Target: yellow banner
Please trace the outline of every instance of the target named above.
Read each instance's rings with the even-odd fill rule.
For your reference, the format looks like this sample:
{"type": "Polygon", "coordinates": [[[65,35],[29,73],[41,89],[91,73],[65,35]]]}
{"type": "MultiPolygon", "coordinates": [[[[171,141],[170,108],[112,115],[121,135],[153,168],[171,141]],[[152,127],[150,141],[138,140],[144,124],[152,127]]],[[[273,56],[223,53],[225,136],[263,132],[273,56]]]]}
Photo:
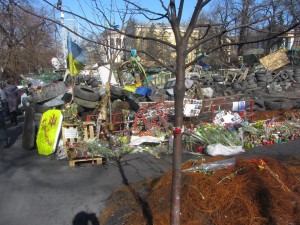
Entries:
{"type": "Polygon", "coordinates": [[[61,129],[62,121],[63,117],[61,112],[62,111],[53,109],[54,110],[49,110],[44,113],[43,113],[36,141],[39,154],[44,155],[48,155],[52,154],[55,150],[57,143],[59,134],[61,129]]]}

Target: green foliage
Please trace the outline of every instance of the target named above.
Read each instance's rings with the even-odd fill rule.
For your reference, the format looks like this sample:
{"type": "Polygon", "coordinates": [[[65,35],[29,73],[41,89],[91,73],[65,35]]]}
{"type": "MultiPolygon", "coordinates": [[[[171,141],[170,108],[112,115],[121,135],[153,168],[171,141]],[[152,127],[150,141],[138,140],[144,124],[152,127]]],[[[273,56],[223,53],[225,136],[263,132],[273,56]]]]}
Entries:
{"type": "Polygon", "coordinates": [[[191,136],[198,141],[203,144],[203,146],[211,145],[212,144],[219,143],[226,146],[238,146],[242,145],[242,141],[237,132],[232,130],[229,130],[223,127],[209,124],[205,124],[207,125],[201,125],[196,128],[196,131],[193,131],[191,136]]]}

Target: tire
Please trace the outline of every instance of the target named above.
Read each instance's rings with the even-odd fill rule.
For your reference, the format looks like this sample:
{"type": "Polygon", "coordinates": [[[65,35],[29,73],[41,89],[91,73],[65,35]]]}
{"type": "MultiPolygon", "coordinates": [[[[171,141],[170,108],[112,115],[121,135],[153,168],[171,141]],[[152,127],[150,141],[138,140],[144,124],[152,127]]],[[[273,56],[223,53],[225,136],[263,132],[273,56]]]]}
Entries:
{"type": "Polygon", "coordinates": [[[219,76],[215,76],[214,78],[213,76],[213,81],[216,82],[223,82],[224,81],[224,77],[219,76]]]}
{"type": "Polygon", "coordinates": [[[266,100],[265,103],[266,108],[270,110],[277,110],[288,109],[292,109],[293,107],[293,106],[292,102],[287,100],[282,99],[278,99],[276,100],[266,100]]]}
{"type": "Polygon", "coordinates": [[[235,94],[236,93],[232,90],[225,90],[224,92],[224,96],[230,96],[235,94]]]}
{"type": "Polygon", "coordinates": [[[249,84],[247,85],[247,89],[252,89],[257,87],[257,84],[253,83],[255,84],[249,84]]]}
{"type": "Polygon", "coordinates": [[[294,80],[298,83],[300,83],[300,77],[295,77],[294,80]]]}
{"type": "Polygon", "coordinates": [[[258,111],[259,112],[267,110],[264,108],[262,108],[256,105],[253,106],[253,111],[258,111]]]}
{"type": "Polygon", "coordinates": [[[300,73],[295,73],[293,77],[295,78],[296,77],[300,77],[300,73]]]}
{"type": "Polygon", "coordinates": [[[296,68],[295,70],[294,68],[294,72],[296,75],[296,73],[300,74],[300,68],[296,68]]]}
{"type": "Polygon", "coordinates": [[[40,104],[36,103],[34,107],[35,111],[35,113],[43,113],[50,109],[50,107],[40,104]]]}
{"type": "Polygon", "coordinates": [[[100,98],[100,93],[92,88],[85,85],[78,85],[76,86],[75,86],[73,91],[75,96],[81,99],[94,102],[99,100],[100,98]]]}
{"type": "Polygon", "coordinates": [[[65,94],[67,90],[64,82],[57,82],[59,83],[55,83],[42,87],[42,89],[38,91],[32,93],[32,97],[35,102],[43,102],[54,98],[60,95],[61,95],[65,94]]]}
{"type": "Polygon", "coordinates": [[[72,101],[72,94],[68,93],[65,93],[63,97],[60,99],[66,103],[64,104],[69,103],[72,101]]]}
{"type": "Polygon", "coordinates": [[[237,91],[242,90],[242,85],[239,83],[233,83],[232,88],[237,91]]]}
{"type": "Polygon", "coordinates": [[[101,82],[99,81],[94,81],[91,85],[92,88],[95,88],[99,86],[100,84],[101,86],[101,82]]]}
{"type": "Polygon", "coordinates": [[[254,100],[254,105],[258,107],[258,108],[265,109],[265,106],[264,101],[260,100],[254,100]]]}
{"type": "Polygon", "coordinates": [[[280,78],[281,76],[282,80],[285,80],[289,77],[287,73],[281,73],[280,78]]]}
{"type": "Polygon", "coordinates": [[[77,110],[78,114],[80,114],[84,112],[88,111],[86,108],[80,105],[78,105],[77,110]]]}
{"type": "Polygon", "coordinates": [[[34,113],[34,106],[28,106],[30,107],[26,107],[25,112],[24,123],[23,127],[22,142],[22,147],[27,150],[29,150],[34,149],[35,145],[36,134],[35,130],[34,113]]]}
{"type": "Polygon", "coordinates": [[[267,85],[267,83],[265,82],[257,82],[257,86],[260,87],[266,87],[267,85]]]}
{"type": "Polygon", "coordinates": [[[89,101],[75,97],[74,96],[73,102],[77,103],[77,104],[87,108],[96,108],[96,107],[98,103],[97,101],[89,101]]]}
{"type": "Polygon", "coordinates": [[[248,80],[248,84],[256,84],[257,80],[258,79],[255,78],[248,80]]]}
{"type": "Polygon", "coordinates": [[[255,74],[249,74],[248,76],[247,74],[246,80],[251,80],[251,79],[255,78],[255,74]]]}
{"type": "Polygon", "coordinates": [[[34,119],[37,131],[39,128],[40,122],[43,114],[41,113],[34,113],[34,119]]]}
{"type": "Polygon", "coordinates": [[[96,81],[97,80],[93,77],[89,77],[91,78],[86,82],[88,84],[86,85],[91,85],[92,83],[96,81]]]}
{"type": "Polygon", "coordinates": [[[257,77],[256,80],[257,78],[257,82],[267,82],[267,78],[265,77],[257,77]]]}

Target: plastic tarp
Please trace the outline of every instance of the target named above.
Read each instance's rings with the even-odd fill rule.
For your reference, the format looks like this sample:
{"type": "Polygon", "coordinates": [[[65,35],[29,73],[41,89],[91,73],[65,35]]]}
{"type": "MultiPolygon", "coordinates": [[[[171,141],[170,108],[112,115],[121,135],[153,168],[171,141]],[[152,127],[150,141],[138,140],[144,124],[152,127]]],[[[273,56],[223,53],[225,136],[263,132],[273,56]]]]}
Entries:
{"type": "Polygon", "coordinates": [[[241,147],[243,146],[225,146],[219,143],[215,143],[217,144],[212,144],[207,146],[206,151],[207,154],[213,156],[221,155],[226,156],[238,154],[246,151],[241,147]]]}
{"type": "Polygon", "coordinates": [[[135,94],[141,95],[144,96],[148,95],[146,96],[151,96],[152,92],[152,90],[150,88],[146,87],[138,87],[135,92],[135,94]]]}
{"type": "Polygon", "coordinates": [[[160,137],[146,136],[141,136],[143,137],[137,136],[131,136],[131,139],[129,145],[133,146],[140,145],[144,143],[161,143],[164,139],[164,137],[160,137]]]}
{"type": "Polygon", "coordinates": [[[188,169],[182,170],[185,172],[201,170],[207,170],[205,171],[211,170],[215,170],[225,168],[232,166],[234,166],[236,162],[235,158],[230,158],[228,159],[217,161],[206,163],[200,164],[202,165],[196,166],[188,169]]]}
{"type": "MultiPolygon", "coordinates": [[[[103,85],[107,85],[106,84],[108,81],[109,77],[110,65],[108,64],[109,65],[102,66],[98,68],[98,73],[100,77],[100,79],[103,85]]],[[[112,72],[111,81],[110,79],[110,84],[115,85],[117,85],[118,84],[113,73],[112,72]]]]}

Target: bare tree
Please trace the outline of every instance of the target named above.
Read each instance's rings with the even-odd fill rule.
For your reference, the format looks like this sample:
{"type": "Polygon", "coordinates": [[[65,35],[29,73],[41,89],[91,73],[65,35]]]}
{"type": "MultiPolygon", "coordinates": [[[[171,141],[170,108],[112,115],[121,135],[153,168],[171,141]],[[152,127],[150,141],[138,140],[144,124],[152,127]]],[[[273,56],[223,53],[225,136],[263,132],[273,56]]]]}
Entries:
{"type": "MultiPolygon", "coordinates": [[[[144,50],[137,49],[139,53],[143,53],[163,66],[172,72],[176,75],[176,84],[174,89],[175,97],[175,122],[174,137],[172,185],[172,195],[171,224],[180,224],[180,197],[182,174],[181,170],[182,158],[182,150],[183,116],[183,101],[185,90],[185,71],[188,67],[196,62],[197,58],[188,62],[187,58],[188,54],[195,52],[199,47],[204,46],[212,40],[222,40],[224,37],[229,36],[234,32],[245,28],[260,33],[263,22],[271,18],[271,16],[266,16],[250,20],[246,18],[240,23],[234,23],[234,18],[229,18],[221,24],[210,21],[199,21],[199,17],[208,4],[213,2],[213,0],[199,0],[194,2],[194,7],[186,9],[184,0],[177,1],[173,0],[158,0],[161,6],[161,11],[156,11],[146,8],[141,5],[130,0],[124,0],[124,7],[133,15],[135,14],[142,15],[150,21],[156,21],[160,20],[167,21],[171,27],[175,39],[174,43],[158,37],[152,37],[128,33],[123,29],[116,28],[105,12],[106,8],[97,7],[97,1],[100,5],[100,1],[93,0],[90,5],[95,4],[101,19],[97,21],[92,21],[86,17],[64,9],[64,12],[77,17],[97,28],[106,30],[108,32],[114,32],[127,37],[144,41],[154,41],[159,44],[164,45],[173,50],[176,55],[176,63],[174,68],[157,59],[156,56],[149,53],[144,50]],[[183,24],[183,11],[190,10],[191,18],[187,24],[183,24]],[[191,41],[194,32],[202,29],[201,35],[197,40],[191,41]]],[[[275,33],[268,37],[256,36],[250,40],[246,40],[244,34],[241,39],[233,42],[227,42],[217,41],[217,45],[211,47],[208,52],[209,53],[228,46],[233,45],[241,46],[249,43],[253,43],[270,40],[277,37],[294,28],[300,25],[298,20],[286,24],[285,29],[275,33]]],[[[106,42],[100,42],[101,45],[120,51],[131,51],[128,49],[110,44],[106,42]]],[[[41,0],[54,7],[48,0],[41,0]]],[[[119,8],[119,12],[123,12],[123,9],[119,8]]],[[[241,19],[239,14],[236,19],[241,19]]],[[[247,4],[244,11],[247,11],[247,4]]],[[[82,34],[77,34],[84,38],[82,34]]],[[[110,13],[114,13],[112,9],[110,13]]]]}
{"type": "MultiPolygon", "coordinates": [[[[44,19],[41,19],[26,13],[15,6],[12,1],[0,1],[0,22],[1,49],[0,58],[1,56],[2,79],[9,76],[12,76],[16,77],[22,73],[35,72],[42,69],[51,67],[51,58],[55,56],[56,49],[55,48],[55,42],[54,38],[55,28],[52,23],[44,19]]],[[[37,13],[30,5],[26,4],[25,6],[30,12],[37,13]]],[[[45,16],[46,14],[42,9],[39,14],[45,16]]]]}

